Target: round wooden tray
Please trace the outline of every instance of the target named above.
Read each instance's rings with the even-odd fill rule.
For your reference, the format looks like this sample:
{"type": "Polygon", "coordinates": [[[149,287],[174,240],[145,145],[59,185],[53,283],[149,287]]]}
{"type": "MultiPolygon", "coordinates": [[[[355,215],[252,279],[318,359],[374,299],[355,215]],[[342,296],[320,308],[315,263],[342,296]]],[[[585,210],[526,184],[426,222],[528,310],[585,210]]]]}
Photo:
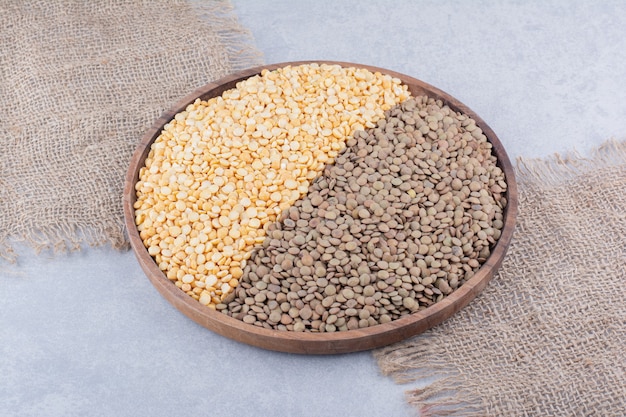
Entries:
{"type": "Polygon", "coordinates": [[[324,61],[314,61],[319,63],[337,64],[346,67],[358,67],[397,77],[408,86],[413,96],[424,95],[441,100],[453,110],[462,112],[473,118],[491,143],[499,165],[505,174],[508,187],[506,194],[507,204],[504,214],[504,224],[501,235],[492,251],[491,255],[473,277],[444,299],[427,308],[388,323],[361,329],[330,333],[317,333],[270,330],[248,324],[202,305],[174,285],[159,268],[143,244],[136,226],[133,205],[136,201],[135,186],[142,166],[153,142],[160,134],[165,125],[197,98],[206,99],[220,95],[226,90],[234,88],[239,81],[260,73],[262,69],[274,69],[291,65],[309,64],[313,61],[281,63],[253,68],[228,76],[200,88],[183,98],[161,116],[145,134],[132,157],[125,181],[123,200],[125,222],[132,248],[142,268],[154,286],[174,307],[199,324],[219,334],[244,343],[271,350],[304,354],[334,354],[367,350],[397,342],[420,333],[442,322],[464,307],[484,289],[501,264],[512,238],[517,211],[517,189],[512,166],[503,146],[491,128],[475,113],[456,99],[441,90],[409,76],[381,68],[344,62],[324,61]]]}

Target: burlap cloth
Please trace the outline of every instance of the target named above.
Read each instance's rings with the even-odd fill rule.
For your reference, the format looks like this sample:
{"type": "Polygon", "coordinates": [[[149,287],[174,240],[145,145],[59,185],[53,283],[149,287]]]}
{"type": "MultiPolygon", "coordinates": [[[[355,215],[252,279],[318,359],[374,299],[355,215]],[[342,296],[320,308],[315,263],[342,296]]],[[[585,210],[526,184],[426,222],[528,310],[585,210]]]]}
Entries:
{"type": "Polygon", "coordinates": [[[613,142],[604,145],[587,159],[577,157],[524,161],[518,161],[519,213],[517,228],[508,253],[499,272],[485,290],[470,305],[442,324],[417,337],[376,351],[375,355],[383,372],[402,382],[413,381],[418,388],[407,391],[407,399],[424,416],[626,416],[626,142],[613,142]]]}
{"type": "Polygon", "coordinates": [[[37,249],[68,250],[87,244],[95,245],[108,243],[121,248],[126,242],[121,201],[124,177],[132,153],[141,136],[160,114],[178,99],[200,86],[240,69],[260,64],[262,58],[249,44],[249,34],[239,26],[233,17],[231,4],[226,1],[144,1],[122,0],[92,1],[37,1],[3,0],[0,4],[0,212],[0,257],[15,260],[14,243],[23,240],[37,249]]]}

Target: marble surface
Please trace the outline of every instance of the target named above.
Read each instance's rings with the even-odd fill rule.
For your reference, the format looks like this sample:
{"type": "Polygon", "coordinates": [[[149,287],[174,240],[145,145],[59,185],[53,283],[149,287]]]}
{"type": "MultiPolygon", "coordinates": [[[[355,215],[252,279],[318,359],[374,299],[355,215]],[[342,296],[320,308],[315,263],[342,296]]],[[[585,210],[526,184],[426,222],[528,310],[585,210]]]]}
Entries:
{"type": "MultiPolygon", "coordinates": [[[[118,252],[109,248],[91,248],[65,255],[35,254],[28,248],[20,247],[18,264],[0,264],[0,416],[170,416],[187,415],[248,416],[409,416],[418,414],[404,403],[403,391],[417,385],[398,385],[381,374],[369,352],[328,356],[303,356],[265,351],[223,338],[193,323],[168,304],[149,283],[131,252],[118,252]]],[[[373,65],[408,74],[446,91],[474,110],[495,130],[512,159],[538,157],[575,150],[585,153],[608,138],[626,138],[626,4],[622,1],[388,1],[260,1],[234,0],[235,11],[243,25],[250,29],[267,63],[301,60],[337,60],[373,65]]]]}

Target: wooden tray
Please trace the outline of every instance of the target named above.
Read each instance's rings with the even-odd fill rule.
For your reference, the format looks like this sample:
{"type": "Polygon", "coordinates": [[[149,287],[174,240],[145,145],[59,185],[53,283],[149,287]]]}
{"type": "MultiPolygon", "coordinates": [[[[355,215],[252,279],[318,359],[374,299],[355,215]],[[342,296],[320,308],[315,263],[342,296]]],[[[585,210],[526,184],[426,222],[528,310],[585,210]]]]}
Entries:
{"type": "Polygon", "coordinates": [[[507,187],[506,197],[508,202],[504,214],[504,225],[500,237],[492,251],[491,255],[473,277],[444,299],[423,310],[390,322],[362,329],[330,333],[316,333],[270,330],[248,324],[202,305],[174,285],[159,268],[144,246],[137,230],[133,205],[136,200],[135,185],[152,143],[160,134],[164,126],[178,113],[182,111],[197,98],[206,99],[220,95],[226,90],[234,88],[239,81],[260,73],[262,69],[274,69],[290,65],[309,64],[313,61],[301,61],[274,64],[250,69],[228,76],[200,88],[183,98],[161,116],[145,134],[132,157],[125,181],[123,200],[125,222],[132,248],[142,268],[153,285],[174,307],[199,324],[219,334],[244,343],[271,350],[304,354],[334,354],[367,350],[397,342],[423,332],[448,318],[464,307],[485,288],[501,264],[512,238],[517,211],[517,189],[512,166],[503,146],[491,128],[476,114],[465,105],[446,93],[421,81],[403,74],[372,66],[332,61],[314,61],[319,63],[337,64],[346,67],[358,67],[397,77],[408,86],[413,96],[426,95],[441,100],[453,110],[462,112],[473,118],[491,143],[499,165],[506,177],[507,187]]]}

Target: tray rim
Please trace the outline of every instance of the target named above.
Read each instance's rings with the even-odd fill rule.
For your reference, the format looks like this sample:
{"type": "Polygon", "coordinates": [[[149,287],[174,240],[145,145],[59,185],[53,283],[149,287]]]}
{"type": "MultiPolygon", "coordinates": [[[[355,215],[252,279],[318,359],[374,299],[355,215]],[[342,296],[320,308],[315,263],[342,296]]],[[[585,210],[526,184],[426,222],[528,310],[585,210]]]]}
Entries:
{"type": "Polygon", "coordinates": [[[283,352],[305,354],[333,354],[354,352],[373,349],[394,343],[419,334],[449,318],[470,303],[487,285],[501,265],[513,235],[518,207],[518,196],[514,170],[505,149],[495,133],[484,120],[463,103],[440,89],[410,76],[380,67],[341,61],[307,60],[303,61],[292,61],[254,67],[228,75],[198,88],[180,99],[160,116],[143,135],[133,154],[126,174],[123,195],[124,221],[131,247],[142,269],[157,291],[178,310],[197,323],[216,333],[234,340],[265,349],[283,352]],[[248,324],[202,305],[175,286],[158,267],[153,258],[149,255],[137,231],[133,205],[136,200],[135,187],[140,169],[144,164],[152,143],[160,134],[164,125],[198,98],[205,99],[216,96],[235,86],[237,82],[260,73],[264,69],[272,70],[288,66],[294,66],[313,63],[336,65],[366,69],[395,77],[408,85],[412,95],[426,94],[430,97],[441,100],[453,110],[462,112],[473,118],[491,143],[500,167],[504,172],[507,184],[507,205],[504,212],[504,224],[501,234],[489,257],[473,277],[444,299],[427,308],[388,323],[360,329],[329,333],[300,332],[272,330],[248,324]]]}

